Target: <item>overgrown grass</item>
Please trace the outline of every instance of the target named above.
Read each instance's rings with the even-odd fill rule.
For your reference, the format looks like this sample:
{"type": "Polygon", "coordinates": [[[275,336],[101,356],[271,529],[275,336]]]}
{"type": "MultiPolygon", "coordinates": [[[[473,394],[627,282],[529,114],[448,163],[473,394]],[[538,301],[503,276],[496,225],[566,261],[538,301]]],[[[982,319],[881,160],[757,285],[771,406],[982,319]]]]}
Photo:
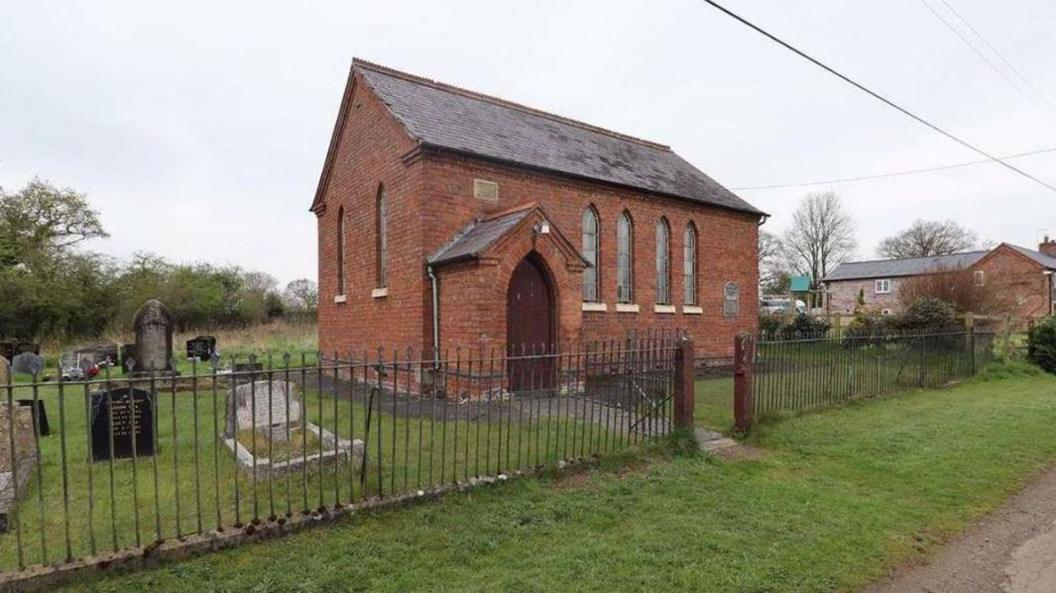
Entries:
{"type": "Polygon", "coordinates": [[[970,382],[950,389],[921,391],[801,415],[778,424],[761,426],[749,443],[766,451],[762,459],[732,463],[701,457],[661,457],[631,471],[599,470],[586,477],[567,481],[525,480],[447,497],[439,503],[375,513],[278,541],[236,549],[161,568],[67,587],[66,591],[232,592],[433,591],[680,591],[802,593],[855,590],[898,564],[913,560],[996,505],[1056,459],[1056,378],[1022,376],[1006,380],[970,382]]]}

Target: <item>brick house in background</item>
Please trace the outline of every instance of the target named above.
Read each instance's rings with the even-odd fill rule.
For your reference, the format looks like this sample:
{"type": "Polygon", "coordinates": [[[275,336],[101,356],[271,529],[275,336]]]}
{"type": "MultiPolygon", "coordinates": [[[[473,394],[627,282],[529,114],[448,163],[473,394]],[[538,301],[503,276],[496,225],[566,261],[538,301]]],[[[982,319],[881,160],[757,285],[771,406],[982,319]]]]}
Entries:
{"type": "Polygon", "coordinates": [[[757,231],[765,215],[680,158],[667,147],[369,63],[354,60],[311,211],[318,217],[319,341],[323,352],[353,352],[365,347],[412,348],[417,352],[502,349],[506,344],[564,343],[626,337],[631,330],[687,329],[704,352],[727,353],[735,334],[757,328],[757,231]]]}
{"type": "Polygon", "coordinates": [[[1046,237],[1036,251],[1003,242],[992,250],[967,252],[949,255],[910,259],[848,262],[838,265],[824,280],[827,312],[837,314],[853,314],[862,293],[867,308],[882,313],[897,313],[902,310],[898,292],[907,280],[944,272],[971,270],[975,281],[981,285],[993,282],[1000,287],[1014,319],[1034,319],[1052,314],[1056,311],[1056,284],[1053,279],[1056,268],[1056,242],[1046,237]]]}

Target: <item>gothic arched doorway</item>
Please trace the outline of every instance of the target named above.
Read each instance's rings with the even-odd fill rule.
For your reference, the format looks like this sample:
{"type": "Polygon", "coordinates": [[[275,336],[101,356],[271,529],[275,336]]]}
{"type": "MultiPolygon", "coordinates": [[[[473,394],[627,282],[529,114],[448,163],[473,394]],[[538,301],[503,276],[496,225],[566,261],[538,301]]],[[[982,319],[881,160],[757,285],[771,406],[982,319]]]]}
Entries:
{"type": "Polygon", "coordinates": [[[516,267],[511,277],[507,294],[507,345],[510,358],[508,368],[511,392],[550,387],[553,383],[553,359],[542,354],[553,354],[555,339],[554,299],[553,285],[545,268],[534,254],[528,254],[516,267]]]}

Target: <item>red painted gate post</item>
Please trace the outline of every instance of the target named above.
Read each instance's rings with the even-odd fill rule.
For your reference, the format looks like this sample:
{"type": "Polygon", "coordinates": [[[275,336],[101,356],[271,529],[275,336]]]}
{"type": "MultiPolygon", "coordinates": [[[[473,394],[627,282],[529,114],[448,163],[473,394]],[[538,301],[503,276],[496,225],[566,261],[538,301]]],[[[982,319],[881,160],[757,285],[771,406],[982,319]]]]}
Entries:
{"type": "Polygon", "coordinates": [[[738,432],[746,432],[754,422],[753,384],[755,339],[750,335],[740,335],[735,338],[734,367],[735,380],[734,387],[734,407],[735,427],[738,432]]]}
{"type": "Polygon", "coordinates": [[[694,346],[691,340],[685,338],[676,342],[674,388],[674,423],[676,428],[693,430],[694,425],[695,382],[694,365],[694,346]]]}

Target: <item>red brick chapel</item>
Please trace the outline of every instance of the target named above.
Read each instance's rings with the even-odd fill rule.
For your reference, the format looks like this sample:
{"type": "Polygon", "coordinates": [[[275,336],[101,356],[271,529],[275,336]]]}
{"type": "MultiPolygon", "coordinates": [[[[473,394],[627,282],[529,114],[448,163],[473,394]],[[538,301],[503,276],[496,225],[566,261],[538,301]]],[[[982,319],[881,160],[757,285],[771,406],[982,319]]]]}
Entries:
{"type": "Polygon", "coordinates": [[[763,214],[664,146],[355,59],[352,66],[311,211],[318,217],[319,339],[323,352],[355,352],[367,347],[410,349],[427,354],[439,350],[504,348],[506,344],[566,343],[623,338],[634,332],[685,329],[695,341],[698,353],[728,354],[736,334],[757,328],[757,237],[763,214]]]}

